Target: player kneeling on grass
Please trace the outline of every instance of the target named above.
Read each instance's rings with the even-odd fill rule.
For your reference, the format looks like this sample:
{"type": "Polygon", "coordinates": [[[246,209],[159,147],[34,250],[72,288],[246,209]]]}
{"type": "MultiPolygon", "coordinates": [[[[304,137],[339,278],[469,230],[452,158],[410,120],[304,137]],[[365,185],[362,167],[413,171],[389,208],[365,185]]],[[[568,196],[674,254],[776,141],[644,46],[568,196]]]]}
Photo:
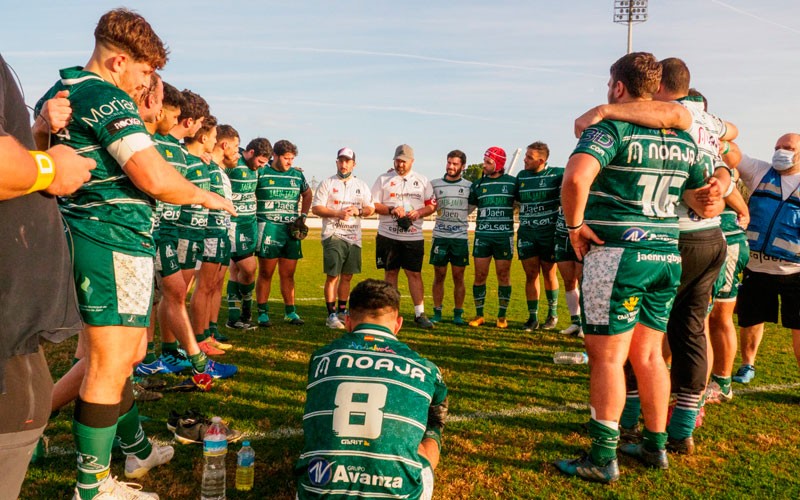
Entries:
{"type": "Polygon", "coordinates": [[[396,288],[385,281],[369,279],[357,284],[350,296],[350,313],[346,320],[348,333],[313,354],[310,362],[304,420],[305,446],[296,467],[299,499],[357,497],[431,499],[433,486],[433,472],[439,460],[442,430],[447,412],[446,388],[438,368],[396,338],[404,320],[399,314],[400,297],[396,288]]]}

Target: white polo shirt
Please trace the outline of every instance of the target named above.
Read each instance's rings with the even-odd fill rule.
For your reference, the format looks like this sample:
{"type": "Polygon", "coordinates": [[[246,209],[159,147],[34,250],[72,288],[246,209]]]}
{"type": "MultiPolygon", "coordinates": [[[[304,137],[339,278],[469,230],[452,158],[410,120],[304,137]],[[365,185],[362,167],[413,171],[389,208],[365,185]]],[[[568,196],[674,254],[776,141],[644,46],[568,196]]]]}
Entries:
{"type": "MultiPolygon", "coordinates": [[[[382,175],[377,179],[372,188],[373,201],[387,206],[391,209],[398,206],[402,206],[406,212],[413,210],[418,210],[428,205],[435,204],[432,185],[426,177],[412,170],[403,177],[400,176],[393,170],[382,175]]],[[[423,219],[419,218],[414,221],[412,226],[406,231],[399,228],[393,215],[379,215],[379,221],[378,234],[397,240],[408,241],[423,240],[423,219]]]]}
{"type": "MultiPolygon", "coordinates": [[[[362,210],[367,207],[374,207],[371,191],[365,182],[352,175],[346,179],[342,179],[337,175],[333,175],[322,182],[318,187],[314,195],[312,206],[322,206],[334,210],[342,210],[352,206],[362,210]]],[[[335,217],[322,217],[322,239],[326,240],[334,235],[357,246],[362,247],[361,218],[356,216],[345,221],[335,217]]]]}

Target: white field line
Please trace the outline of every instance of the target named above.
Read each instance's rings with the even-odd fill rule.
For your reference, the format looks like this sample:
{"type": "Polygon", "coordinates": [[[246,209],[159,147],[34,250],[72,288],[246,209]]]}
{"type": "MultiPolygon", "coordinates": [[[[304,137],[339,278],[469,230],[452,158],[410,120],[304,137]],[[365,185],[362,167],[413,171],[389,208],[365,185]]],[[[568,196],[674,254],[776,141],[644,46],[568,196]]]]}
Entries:
{"type": "MultiPolygon", "coordinates": [[[[447,420],[450,423],[455,423],[501,419],[537,415],[560,413],[567,413],[588,410],[589,405],[585,403],[571,403],[564,405],[547,407],[541,406],[533,406],[486,412],[481,411],[458,415],[450,415],[447,420]]],[[[245,438],[251,441],[270,440],[277,440],[296,437],[303,435],[303,429],[294,427],[280,427],[270,431],[258,431],[245,433],[245,438]]],[[[791,383],[789,384],[774,384],[736,390],[735,394],[767,393],[800,388],[800,383],[791,383]]],[[[48,451],[48,456],[59,456],[75,454],[74,448],[52,447],[48,451]]],[[[175,440],[165,440],[155,437],[150,437],[152,441],[160,445],[175,445],[175,440]]]]}

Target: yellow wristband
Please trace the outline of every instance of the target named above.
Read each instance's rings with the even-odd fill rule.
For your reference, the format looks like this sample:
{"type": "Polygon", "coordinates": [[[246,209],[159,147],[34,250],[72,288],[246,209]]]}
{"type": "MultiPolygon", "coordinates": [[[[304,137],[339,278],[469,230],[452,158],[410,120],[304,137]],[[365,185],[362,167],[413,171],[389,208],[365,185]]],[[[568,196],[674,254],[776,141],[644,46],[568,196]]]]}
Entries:
{"type": "Polygon", "coordinates": [[[28,151],[34,159],[37,165],[37,177],[35,182],[26,193],[27,194],[46,189],[53,181],[55,177],[55,163],[50,155],[41,151],[28,151]]]}

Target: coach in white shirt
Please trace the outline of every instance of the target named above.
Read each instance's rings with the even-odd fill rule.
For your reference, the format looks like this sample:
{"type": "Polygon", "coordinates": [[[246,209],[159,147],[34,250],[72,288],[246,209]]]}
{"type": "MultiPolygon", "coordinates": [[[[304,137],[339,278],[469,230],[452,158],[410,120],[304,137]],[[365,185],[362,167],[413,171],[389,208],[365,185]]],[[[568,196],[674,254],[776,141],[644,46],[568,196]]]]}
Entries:
{"type": "Polygon", "coordinates": [[[324,293],[328,314],[326,325],[334,329],[345,329],[344,320],[352,276],[361,272],[362,250],[361,218],[373,214],[375,210],[370,189],[366,183],[352,174],[356,163],[356,155],[352,149],[346,147],[338,150],[336,163],[337,173],[323,181],[316,190],[312,204],[312,212],[322,218],[323,269],[327,276],[324,288],[324,293]]]}
{"type": "Polygon", "coordinates": [[[414,156],[413,150],[409,145],[403,144],[396,148],[394,159],[394,170],[386,173],[378,178],[372,188],[372,194],[375,205],[375,211],[380,215],[378,233],[376,244],[376,268],[385,270],[385,280],[397,287],[399,272],[401,268],[405,270],[415,311],[415,322],[420,328],[432,329],[433,325],[424,313],[424,287],[421,274],[424,252],[423,219],[435,211],[435,202],[432,186],[426,177],[412,171],[414,156]]]}

